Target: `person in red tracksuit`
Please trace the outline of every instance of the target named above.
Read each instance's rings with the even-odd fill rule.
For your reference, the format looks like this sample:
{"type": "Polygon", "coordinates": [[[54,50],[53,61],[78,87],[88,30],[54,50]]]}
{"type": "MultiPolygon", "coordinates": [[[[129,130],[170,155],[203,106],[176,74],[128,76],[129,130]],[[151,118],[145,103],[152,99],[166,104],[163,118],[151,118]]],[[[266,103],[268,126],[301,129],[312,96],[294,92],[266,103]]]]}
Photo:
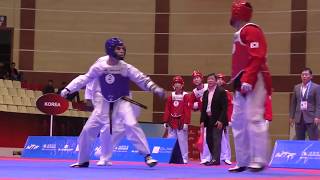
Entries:
{"type": "Polygon", "coordinates": [[[165,110],[163,118],[164,123],[164,127],[168,129],[168,138],[177,138],[179,145],[184,164],[188,164],[188,126],[190,123],[190,109],[188,103],[189,103],[188,94],[187,92],[183,91],[184,79],[180,76],[175,76],[172,81],[173,88],[174,90],[171,94],[171,96],[168,96],[166,102],[165,106],[165,110]]]}
{"type": "MultiPolygon", "coordinates": [[[[203,75],[200,71],[196,70],[194,70],[192,74],[192,80],[195,87],[192,91],[190,95],[189,102],[190,107],[192,111],[199,111],[202,107],[202,98],[203,94],[208,88],[208,84],[203,82],[203,75]]],[[[200,164],[205,164],[209,162],[212,159],[211,154],[209,150],[208,145],[206,141],[206,128],[204,127],[204,129],[200,128],[200,136],[197,145],[201,147],[198,147],[198,148],[200,152],[200,164]]]]}
{"type": "MultiPolygon", "coordinates": [[[[224,161],[226,163],[224,164],[230,165],[232,164],[231,159],[231,150],[229,136],[229,126],[231,121],[231,117],[233,108],[232,99],[233,101],[233,96],[231,92],[227,90],[224,91],[226,91],[228,104],[227,111],[227,116],[228,124],[224,129],[222,134],[221,143],[221,154],[220,159],[224,161]]],[[[224,87],[224,86],[226,83],[224,74],[220,73],[218,73],[217,76],[217,82],[218,86],[224,87]]]]}
{"type": "Polygon", "coordinates": [[[233,101],[232,126],[234,139],[237,165],[229,170],[229,172],[241,172],[247,169],[253,172],[259,172],[266,168],[269,159],[268,155],[269,147],[268,125],[265,120],[266,102],[266,98],[271,96],[272,87],[271,82],[271,77],[267,63],[267,43],[261,27],[253,23],[249,23],[251,18],[253,9],[250,3],[244,0],[236,0],[232,3],[230,25],[236,29],[233,39],[232,64],[231,80],[235,91],[233,101]]]}

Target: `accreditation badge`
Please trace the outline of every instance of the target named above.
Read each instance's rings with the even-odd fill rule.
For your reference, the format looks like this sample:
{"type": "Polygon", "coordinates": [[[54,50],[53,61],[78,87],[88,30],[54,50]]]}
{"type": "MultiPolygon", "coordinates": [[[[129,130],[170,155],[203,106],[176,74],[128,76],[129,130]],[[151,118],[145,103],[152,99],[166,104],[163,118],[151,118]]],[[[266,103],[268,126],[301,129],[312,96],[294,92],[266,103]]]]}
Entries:
{"type": "Polygon", "coordinates": [[[307,101],[301,101],[300,106],[300,110],[307,110],[307,101]]]}

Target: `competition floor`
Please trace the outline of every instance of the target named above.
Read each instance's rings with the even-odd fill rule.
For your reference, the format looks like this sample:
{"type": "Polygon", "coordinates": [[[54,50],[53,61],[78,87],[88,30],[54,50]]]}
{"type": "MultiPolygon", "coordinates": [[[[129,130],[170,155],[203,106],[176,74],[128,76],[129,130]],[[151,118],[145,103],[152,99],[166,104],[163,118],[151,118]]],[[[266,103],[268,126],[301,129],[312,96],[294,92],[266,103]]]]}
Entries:
{"type": "Polygon", "coordinates": [[[291,169],[277,168],[270,168],[262,172],[256,173],[249,172],[235,173],[228,173],[227,169],[231,166],[223,165],[216,167],[208,167],[200,165],[196,162],[192,162],[186,165],[170,164],[159,163],[157,167],[151,168],[147,167],[144,163],[136,162],[113,162],[113,166],[99,167],[95,165],[96,161],[91,161],[91,164],[89,168],[69,168],[68,165],[75,161],[65,160],[37,159],[15,158],[10,158],[0,157],[0,180],[49,180],[60,180],[64,179],[71,180],[99,180],[122,179],[150,179],[154,180],[167,179],[171,180],[176,179],[204,180],[205,179],[220,179],[229,180],[233,179],[244,180],[298,180],[320,180],[320,170],[291,169]]]}

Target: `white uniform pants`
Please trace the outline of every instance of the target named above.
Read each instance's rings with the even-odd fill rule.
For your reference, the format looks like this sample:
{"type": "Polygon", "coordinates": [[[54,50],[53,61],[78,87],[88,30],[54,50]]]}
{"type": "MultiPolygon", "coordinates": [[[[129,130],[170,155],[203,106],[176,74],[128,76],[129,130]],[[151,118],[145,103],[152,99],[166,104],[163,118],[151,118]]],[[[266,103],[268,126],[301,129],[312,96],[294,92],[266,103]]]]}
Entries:
{"type": "MultiPolygon", "coordinates": [[[[220,160],[231,160],[231,151],[229,137],[229,128],[227,125],[226,130],[227,131],[223,131],[222,135],[221,144],[221,151],[220,160]]],[[[201,163],[207,162],[211,160],[211,153],[210,153],[206,139],[206,128],[204,128],[204,137],[203,148],[203,152],[201,153],[200,151],[200,159],[201,163]]]]}
{"type": "Polygon", "coordinates": [[[265,104],[266,91],[261,73],[259,73],[257,81],[254,89],[250,92],[243,96],[240,92],[236,91],[233,101],[232,127],[234,138],[236,157],[237,165],[241,167],[242,166],[248,166],[252,163],[258,163],[262,165],[266,165],[268,159],[267,155],[268,149],[268,127],[264,120],[265,104]]]}
{"type": "MultiPolygon", "coordinates": [[[[97,137],[101,129],[105,126],[107,127],[110,126],[109,117],[109,102],[105,101],[100,92],[95,93],[93,98],[94,110],[83,128],[78,140],[79,145],[79,149],[78,162],[81,163],[89,161],[90,157],[91,148],[97,137]]],[[[150,154],[150,150],[144,133],[138,124],[138,123],[134,114],[133,109],[129,102],[120,99],[114,103],[113,113],[112,117],[113,121],[123,120],[123,122],[127,137],[139,152],[144,155],[150,154]]],[[[117,131],[115,127],[112,131],[117,131]]],[[[112,148],[112,143],[110,143],[110,147],[112,148]]],[[[108,142],[111,142],[110,138],[108,142]]],[[[108,139],[105,140],[108,141],[108,139]]]]}
{"type": "Polygon", "coordinates": [[[112,135],[110,135],[110,129],[109,131],[110,126],[109,124],[104,126],[101,130],[99,140],[100,138],[101,151],[100,156],[100,160],[105,161],[111,161],[111,159],[114,147],[118,145],[118,144],[126,135],[124,126],[121,120],[117,120],[119,121],[114,121],[113,125],[112,123],[113,128],[112,135]]]}
{"type": "Polygon", "coordinates": [[[231,160],[231,151],[229,137],[229,126],[228,126],[224,128],[226,129],[224,130],[223,130],[221,142],[221,151],[220,160],[231,160]]]}
{"type": "MultiPolygon", "coordinates": [[[[112,124],[113,128],[112,135],[110,135],[110,128],[109,124],[106,125],[101,129],[99,138],[100,140],[101,150],[99,155],[101,161],[111,161],[111,159],[114,147],[118,145],[123,138],[126,137],[128,141],[132,141],[133,140],[129,138],[132,136],[126,136],[124,123],[122,119],[118,119],[120,120],[113,120],[112,124]]],[[[133,104],[130,105],[132,106],[134,113],[135,117],[139,117],[140,113],[140,107],[137,106],[133,104]]]]}
{"type": "Polygon", "coordinates": [[[168,127],[168,138],[177,138],[178,140],[179,146],[181,151],[182,159],[183,157],[183,162],[186,163],[188,162],[188,129],[184,129],[180,130],[176,129],[172,129],[171,127],[168,127]]]}
{"type": "Polygon", "coordinates": [[[209,162],[212,158],[211,157],[211,153],[210,153],[206,139],[206,128],[204,128],[204,135],[203,146],[203,150],[202,154],[200,151],[200,159],[201,163],[209,162]]]}

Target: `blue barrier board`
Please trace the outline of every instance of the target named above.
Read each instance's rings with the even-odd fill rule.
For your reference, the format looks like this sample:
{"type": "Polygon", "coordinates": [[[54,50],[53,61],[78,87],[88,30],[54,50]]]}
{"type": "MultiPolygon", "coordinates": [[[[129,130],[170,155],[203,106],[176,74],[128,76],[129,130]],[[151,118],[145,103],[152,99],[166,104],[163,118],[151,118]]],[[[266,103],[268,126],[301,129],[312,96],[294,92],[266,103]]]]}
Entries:
{"type": "Polygon", "coordinates": [[[320,141],[312,141],[290,140],[277,140],[274,147],[273,153],[271,158],[270,165],[272,167],[297,168],[316,169],[320,169],[320,141]]]}
{"type": "MultiPolygon", "coordinates": [[[[72,159],[76,159],[78,154],[77,137],[63,136],[29,136],[26,142],[22,155],[22,157],[35,158],[51,158],[72,159]]],[[[182,159],[177,141],[177,139],[173,138],[147,138],[152,157],[156,159],[160,162],[168,162],[180,163],[181,159],[182,159]],[[173,157],[172,158],[173,154],[181,157],[173,157]]],[[[134,147],[130,141],[123,139],[113,150],[112,160],[119,161],[144,161],[144,159],[134,147]]],[[[90,156],[92,160],[97,160],[99,155],[98,150],[99,152],[101,148],[98,138],[92,148],[90,156]]]]}

